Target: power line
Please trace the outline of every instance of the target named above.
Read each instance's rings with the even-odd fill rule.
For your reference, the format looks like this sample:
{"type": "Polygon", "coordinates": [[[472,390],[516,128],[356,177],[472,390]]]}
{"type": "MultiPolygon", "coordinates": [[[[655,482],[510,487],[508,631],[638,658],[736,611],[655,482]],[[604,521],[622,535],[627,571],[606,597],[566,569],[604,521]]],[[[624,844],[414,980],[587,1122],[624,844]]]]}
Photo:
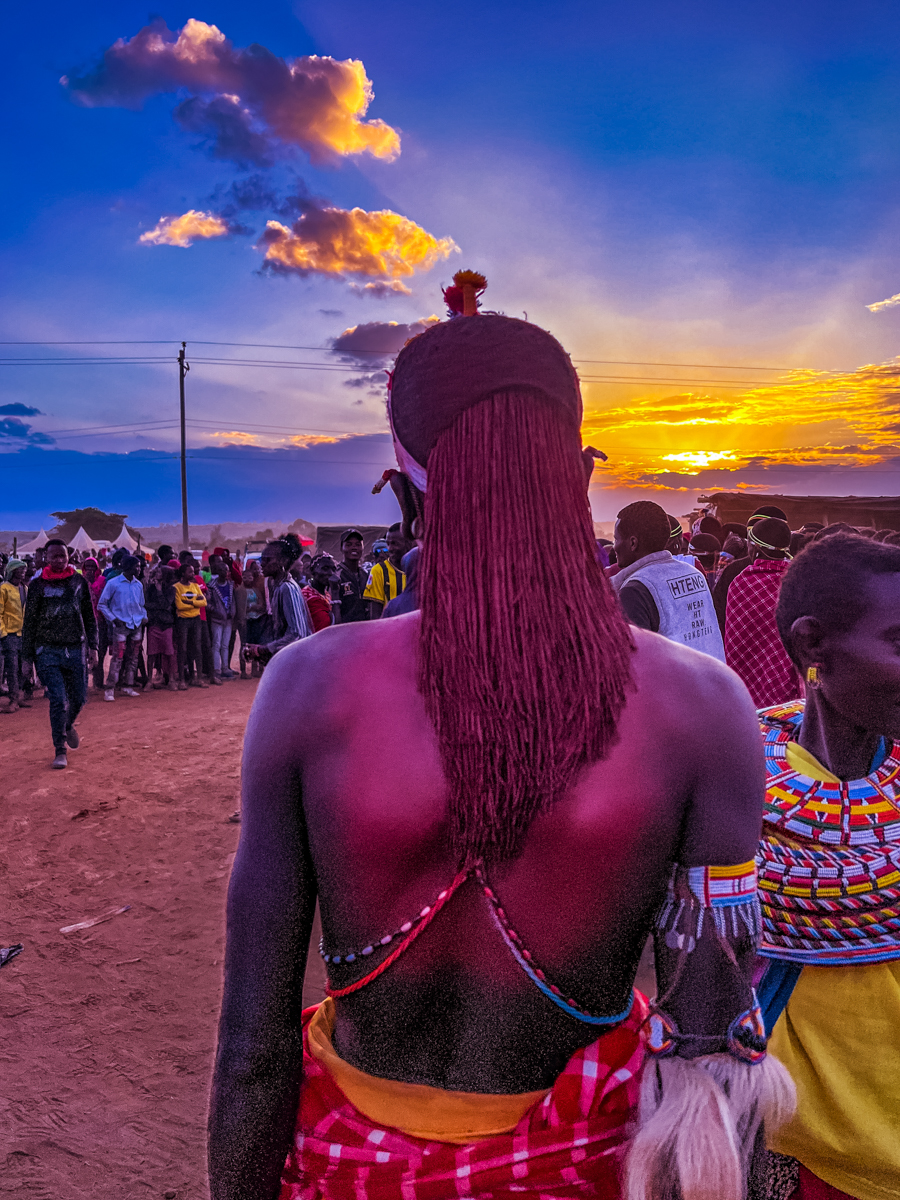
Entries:
{"type": "MultiPolygon", "coordinates": [[[[710,364],[659,362],[631,360],[594,360],[573,357],[572,361],[600,365],[624,365],[633,366],[702,369],[755,370],[786,372],[811,369],[793,366],[772,366],[760,364],[710,364]]],[[[187,345],[219,346],[237,348],[259,348],[299,350],[342,354],[388,356],[396,355],[400,351],[395,348],[376,350],[344,350],[340,347],[302,346],[285,344],[220,342],[188,338],[187,345]]],[[[37,345],[41,346],[68,345],[178,345],[178,339],[156,340],[136,340],[110,341],[0,341],[0,345],[37,345]]],[[[828,369],[825,373],[839,373],[828,369]]]]}

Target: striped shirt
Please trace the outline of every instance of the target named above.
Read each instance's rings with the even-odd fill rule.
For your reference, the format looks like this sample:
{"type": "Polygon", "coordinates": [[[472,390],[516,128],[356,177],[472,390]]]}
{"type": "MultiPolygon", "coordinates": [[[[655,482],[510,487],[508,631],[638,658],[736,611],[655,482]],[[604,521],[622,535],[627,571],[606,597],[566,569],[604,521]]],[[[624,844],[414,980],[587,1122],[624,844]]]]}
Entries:
{"type": "Polygon", "coordinates": [[[314,631],[307,605],[299,585],[289,574],[275,589],[272,595],[272,612],[275,638],[267,644],[267,649],[274,653],[291,643],[311,635],[314,631]]]}

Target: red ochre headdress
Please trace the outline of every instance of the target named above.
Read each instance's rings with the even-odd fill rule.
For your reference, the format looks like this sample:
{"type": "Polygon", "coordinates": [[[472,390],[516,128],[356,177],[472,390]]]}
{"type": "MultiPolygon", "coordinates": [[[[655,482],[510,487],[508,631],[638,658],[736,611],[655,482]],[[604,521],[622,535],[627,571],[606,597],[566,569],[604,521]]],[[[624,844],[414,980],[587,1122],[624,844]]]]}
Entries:
{"type": "Polygon", "coordinates": [[[399,467],[419,490],[425,492],[428,455],[441,433],[450,427],[462,412],[499,392],[540,393],[578,428],[582,418],[582,403],[578,379],[568,354],[552,335],[530,322],[495,314],[480,314],[475,305],[487,281],[475,272],[465,271],[454,276],[454,287],[443,291],[450,307],[459,303],[462,316],[436,325],[410,340],[397,356],[389,390],[388,411],[399,467]]]}

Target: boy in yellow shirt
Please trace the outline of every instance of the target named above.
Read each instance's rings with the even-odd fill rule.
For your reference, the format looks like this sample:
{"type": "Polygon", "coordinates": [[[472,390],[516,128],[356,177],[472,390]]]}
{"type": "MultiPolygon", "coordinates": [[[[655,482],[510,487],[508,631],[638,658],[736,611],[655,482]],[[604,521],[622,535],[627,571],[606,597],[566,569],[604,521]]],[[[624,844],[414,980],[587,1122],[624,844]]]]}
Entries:
{"type": "Polygon", "coordinates": [[[0,659],[2,663],[2,673],[6,680],[9,692],[9,705],[2,712],[9,713],[18,711],[20,695],[20,665],[25,591],[24,584],[26,565],[23,561],[13,558],[8,561],[3,582],[0,586],[0,659]]]}

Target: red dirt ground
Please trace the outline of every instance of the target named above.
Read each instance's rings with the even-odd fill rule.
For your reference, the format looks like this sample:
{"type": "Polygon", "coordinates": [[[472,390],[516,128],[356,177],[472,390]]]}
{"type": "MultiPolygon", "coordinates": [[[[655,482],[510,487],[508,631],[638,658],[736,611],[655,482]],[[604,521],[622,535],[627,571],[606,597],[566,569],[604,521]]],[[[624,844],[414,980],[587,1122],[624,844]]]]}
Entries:
{"type": "MultiPolygon", "coordinates": [[[[142,1197],[205,1199],[205,1118],[221,988],[225,892],[240,828],[226,820],[238,808],[241,743],[256,684],[239,680],[208,691],[154,692],[106,704],[92,696],[78,723],[83,745],[69,754],[70,768],[53,772],[47,701],[0,719],[0,837],[0,946],[23,942],[26,950],[0,971],[0,1126],[6,1170],[0,1171],[0,1194],[48,1200],[137,1200],[142,1197]],[[87,930],[62,935],[60,928],[126,905],[131,909],[87,930]]],[[[323,977],[319,956],[313,953],[305,993],[307,1004],[321,998],[323,977]]]]}

